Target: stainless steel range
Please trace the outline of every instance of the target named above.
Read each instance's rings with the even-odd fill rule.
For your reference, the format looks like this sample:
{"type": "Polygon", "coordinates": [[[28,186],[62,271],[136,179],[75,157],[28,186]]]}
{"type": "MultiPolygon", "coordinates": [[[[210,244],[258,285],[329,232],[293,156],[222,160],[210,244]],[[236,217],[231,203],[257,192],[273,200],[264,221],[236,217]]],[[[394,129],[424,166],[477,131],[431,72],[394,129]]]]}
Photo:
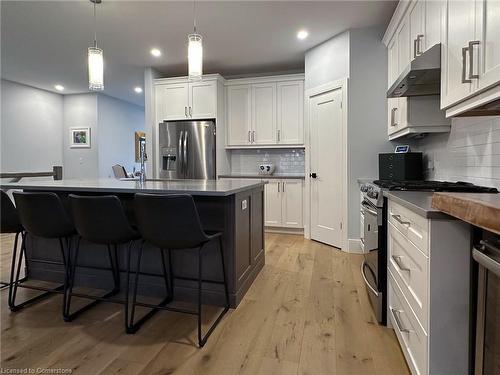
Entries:
{"type": "Polygon", "coordinates": [[[379,323],[386,325],[387,287],[387,199],[383,195],[383,190],[418,191],[478,192],[491,193],[499,192],[494,188],[484,187],[465,182],[423,181],[393,181],[379,180],[372,183],[363,183],[360,188],[362,195],[360,211],[361,236],[361,244],[365,258],[361,268],[362,276],[366,285],[368,294],[379,323]]]}

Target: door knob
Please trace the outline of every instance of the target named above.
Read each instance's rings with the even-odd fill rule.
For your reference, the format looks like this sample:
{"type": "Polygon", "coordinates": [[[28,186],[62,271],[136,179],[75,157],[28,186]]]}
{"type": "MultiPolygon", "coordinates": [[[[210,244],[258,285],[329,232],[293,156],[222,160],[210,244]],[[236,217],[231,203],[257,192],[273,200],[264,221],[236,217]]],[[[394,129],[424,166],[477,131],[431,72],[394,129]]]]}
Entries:
{"type": "Polygon", "coordinates": [[[315,173],[310,173],[310,177],[313,178],[317,178],[317,174],[315,173]]]}

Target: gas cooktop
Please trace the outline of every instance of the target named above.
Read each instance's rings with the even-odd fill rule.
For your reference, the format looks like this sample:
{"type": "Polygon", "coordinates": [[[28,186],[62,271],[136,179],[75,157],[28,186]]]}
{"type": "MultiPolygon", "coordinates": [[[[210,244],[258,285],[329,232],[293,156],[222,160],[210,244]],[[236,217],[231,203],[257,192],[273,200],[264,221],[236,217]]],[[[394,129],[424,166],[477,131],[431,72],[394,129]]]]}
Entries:
{"type": "Polygon", "coordinates": [[[395,191],[411,191],[454,192],[487,193],[499,193],[496,188],[480,186],[466,182],[428,181],[401,181],[377,180],[373,183],[382,188],[395,191]]]}

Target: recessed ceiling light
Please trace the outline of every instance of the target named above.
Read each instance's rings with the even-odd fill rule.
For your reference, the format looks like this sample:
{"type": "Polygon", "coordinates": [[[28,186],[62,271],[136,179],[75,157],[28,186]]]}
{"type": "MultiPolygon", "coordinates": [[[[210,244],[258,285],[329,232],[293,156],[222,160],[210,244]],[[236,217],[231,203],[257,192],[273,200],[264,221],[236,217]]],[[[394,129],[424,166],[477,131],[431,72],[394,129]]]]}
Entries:
{"type": "Polygon", "coordinates": [[[297,37],[299,40],[303,40],[307,38],[309,34],[308,31],[304,30],[300,30],[299,32],[298,30],[297,37]]]}
{"type": "Polygon", "coordinates": [[[160,57],[162,53],[161,52],[159,49],[155,48],[154,48],[152,49],[151,49],[150,53],[155,57],[160,57]]]}
{"type": "Polygon", "coordinates": [[[138,94],[143,92],[143,89],[140,87],[135,87],[134,90],[137,94],[138,92],[138,94]]]}
{"type": "Polygon", "coordinates": [[[65,87],[59,84],[55,84],[57,85],[54,85],[54,88],[58,91],[64,91],[65,88],[63,88],[65,87]]]}

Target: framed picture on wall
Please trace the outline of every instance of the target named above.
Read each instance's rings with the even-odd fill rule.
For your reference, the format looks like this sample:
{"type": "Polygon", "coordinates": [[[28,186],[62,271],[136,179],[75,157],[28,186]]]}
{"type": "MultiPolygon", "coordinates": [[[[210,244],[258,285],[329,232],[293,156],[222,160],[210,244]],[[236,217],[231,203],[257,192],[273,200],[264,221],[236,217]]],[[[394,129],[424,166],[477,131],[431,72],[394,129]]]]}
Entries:
{"type": "Polygon", "coordinates": [[[74,127],[70,129],[70,148],[91,148],[91,140],[90,127],[74,127]]]}

